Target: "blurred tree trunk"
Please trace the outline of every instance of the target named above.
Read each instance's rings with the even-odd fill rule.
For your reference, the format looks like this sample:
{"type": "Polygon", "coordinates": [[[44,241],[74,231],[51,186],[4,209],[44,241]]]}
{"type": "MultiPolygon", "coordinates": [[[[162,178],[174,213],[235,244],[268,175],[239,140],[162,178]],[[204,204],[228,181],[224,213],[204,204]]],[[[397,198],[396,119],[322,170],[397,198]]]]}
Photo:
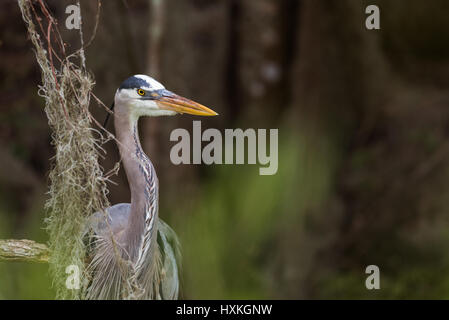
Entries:
{"type": "Polygon", "coordinates": [[[327,2],[303,0],[300,30],[298,43],[300,53],[296,62],[292,83],[294,88],[293,103],[296,107],[302,126],[334,134],[340,132],[339,141],[347,146],[354,131],[364,119],[369,118],[366,113],[375,112],[375,108],[385,97],[385,89],[386,67],[378,46],[378,36],[375,31],[369,31],[365,29],[365,4],[349,0],[327,2]]]}
{"type": "MultiPolygon", "coordinates": [[[[388,95],[387,70],[378,45],[376,32],[365,30],[365,4],[351,0],[329,1],[303,0],[298,10],[299,20],[297,35],[297,52],[291,82],[293,95],[290,122],[305,138],[304,153],[329,154],[338,157],[339,168],[345,168],[344,163],[351,153],[354,143],[364,132],[368,132],[379,118],[378,104],[388,95]]],[[[347,204],[340,193],[327,203],[316,204],[305,210],[306,217],[315,227],[307,227],[300,233],[296,227],[288,236],[281,238],[280,265],[296,265],[297,269],[293,272],[281,268],[279,282],[279,295],[286,297],[313,297],[317,294],[314,289],[332,259],[335,266],[335,255],[331,253],[340,231],[351,217],[351,211],[343,207],[347,204]]],[[[341,179],[338,169],[328,178],[333,185],[341,179]]],[[[329,158],[321,160],[329,163],[329,158]]]]}
{"type": "Polygon", "coordinates": [[[242,1],[233,1],[235,24],[232,28],[232,35],[236,38],[233,42],[234,47],[235,62],[232,67],[235,68],[235,79],[229,82],[230,93],[229,98],[233,107],[235,116],[241,115],[247,127],[256,126],[262,127],[276,124],[288,102],[288,82],[291,47],[293,33],[289,21],[291,9],[295,9],[297,1],[281,0],[244,0],[242,1]]]}

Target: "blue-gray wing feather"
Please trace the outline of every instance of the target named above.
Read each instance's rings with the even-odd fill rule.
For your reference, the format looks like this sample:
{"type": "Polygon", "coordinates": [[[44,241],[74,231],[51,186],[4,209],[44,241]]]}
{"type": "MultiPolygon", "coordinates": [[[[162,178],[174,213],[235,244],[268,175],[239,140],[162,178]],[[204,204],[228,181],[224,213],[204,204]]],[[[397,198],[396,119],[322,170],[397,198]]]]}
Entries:
{"type": "MultiPolygon", "coordinates": [[[[175,232],[162,220],[158,218],[158,248],[161,254],[162,260],[162,268],[159,272],[160,284],[159,299],[177,299],[179,294],[181,261],[180,246],[178,238],[175,232]]],[[[90,227],[97,236],[106,236],[106,233],[111,231],[116,235],[120,234],[127,225],[130,211],[130,203],[121,203],[110,207],[105,210],[107,214],[107,223],[102,212],[98,212],[93,215],[90,220],[90,227]]]]}
{"type": "Polygon", "coordinates": [[[161,251],[163,266],[161,274],[161,289],[160,291],[162,299],[169,300],[178,299],[180,282],[179,276],[181,265],[180,261],[181,261],[180,245],[176,233],[163,221],[159,218],[158,235],[162,241],[160,241],[159,246],[161,251]]]}

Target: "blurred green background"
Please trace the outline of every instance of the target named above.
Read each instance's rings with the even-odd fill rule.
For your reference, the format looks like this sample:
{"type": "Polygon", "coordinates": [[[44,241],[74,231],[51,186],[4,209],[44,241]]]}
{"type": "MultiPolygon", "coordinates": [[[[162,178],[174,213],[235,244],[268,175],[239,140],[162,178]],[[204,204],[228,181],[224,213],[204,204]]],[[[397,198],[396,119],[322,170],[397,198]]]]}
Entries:
{"type": "MultiPolygon", "coordinates": [[[[135,73],[147,73],[161,81],[168,89],[207,105],[218,112],[221,116],[202,121],[202,128],[279,128],[279,169],[275,176],[260,176],[255,165],[172,165],[169,158],[171,129],[182,127],[191,130],[193,117],[146,119],[140,123],[144,148],[154,163],[160,180],[160,217],[169,223],[179,235],[183,250],[183,297],[190,299],[381,299],[449,298],[449,143],[449,2],[442,0],[368,0],[118,0],[103,1],[96,38],[87,51],[87,64],[96,81],[94,92],[107,104],[111,103],[116,89],[125,78],[135,73]],[[365,8],[370,4],[377,4],[381,11],[381,30],[367,30],[365,8]],[[381,290],[367,290],[365,268],[372,264],[379,266],[381,274],[381,290]],[[154,38],[154,28],[161,28],[161,39],[154,38]]],[[[54,153],[41,98],[37,94],[40,75],[16,1],[3,0],[0,8],[0,238],[27,238],[42,242],[48,241],[43,224],[50,158],[54,153]]],[[[54,297],[46,264],[0,263],[0,299],[50,299],[54,297]]],[[[64,28],[65,7],[75,1],[49,1],[49,6],[59,21],[59,27],[70,51],[79,48],[78,32],[64,28]]],[[[124,173],[121,169],[110,186],[110,203],[129,202],[129,191],[124,173]]],[[[92,34],[97,6],[96,1],[81,0],[85,38],[92,34]]],[[[102,165],[108,172],[118,159],[117,147],[110,141],[102,165]]],[[[90,110],[101,122],[107,113],[93,102],[90,110]]]]}

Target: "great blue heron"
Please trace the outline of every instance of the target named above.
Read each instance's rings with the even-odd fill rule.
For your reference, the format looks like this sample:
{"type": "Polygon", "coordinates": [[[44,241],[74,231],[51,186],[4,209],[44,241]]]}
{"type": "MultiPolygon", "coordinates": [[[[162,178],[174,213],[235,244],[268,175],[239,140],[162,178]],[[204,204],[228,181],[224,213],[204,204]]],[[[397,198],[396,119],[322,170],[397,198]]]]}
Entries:
{"type": "Polygon", "coordinates": [[[204,106],[166,90],[164,86],[149,76],[143,75],[135,75],[125,80],[116,92],[114,102],[115,107],[114,120],[117,143],[131,191],[131,203],[117,204],[93,215],[90,225],[93,231],[93,241],[91,247],[89,267],[92,275],[87,291],[87,297],[91,299],[121,299],[130,294],[127,283],[141,290],[137,298],[152,299],[177,299],[179,288],[178,266],[179,252],[177,236],[169,226],[158,218],[158,179],[152,163],[142,150],[138,134],[138,119],[142,116],[167,116],[182,113],[204,116],[218,115],[214,111],[204,106]]]}

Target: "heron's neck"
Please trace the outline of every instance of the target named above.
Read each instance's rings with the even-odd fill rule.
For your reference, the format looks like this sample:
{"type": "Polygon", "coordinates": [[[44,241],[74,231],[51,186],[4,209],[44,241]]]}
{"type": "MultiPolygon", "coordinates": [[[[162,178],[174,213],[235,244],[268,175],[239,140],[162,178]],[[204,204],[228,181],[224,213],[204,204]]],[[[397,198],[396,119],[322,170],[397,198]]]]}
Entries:
{"type": "Polygon", "coordinates": [[[118,147],[129,184],[131,195],[131,203],[130,214],[127,228],[123,236],[124,245],[130,259],[134,262],[139,262],[144,255],[148,254],[152,240],[155,228],[153,227],[157,218],[158,186],[158,180],[153,166],[151,162],[144,152],[141,146],[138,133],[138,117],[131,114],[130,109],[124,106],[116,105],[114,118],[116,134],[118,141],[118,147]]]}

